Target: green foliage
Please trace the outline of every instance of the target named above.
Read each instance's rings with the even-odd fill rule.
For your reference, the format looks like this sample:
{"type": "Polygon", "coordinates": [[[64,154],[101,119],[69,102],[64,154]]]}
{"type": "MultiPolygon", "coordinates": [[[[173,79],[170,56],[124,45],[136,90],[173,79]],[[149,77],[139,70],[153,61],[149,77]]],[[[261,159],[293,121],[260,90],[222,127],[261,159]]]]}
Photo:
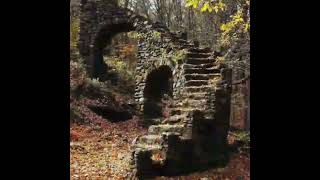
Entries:
{"type": "Polygon", "coordinates": [[[73,97],[80,98],[83,96],[90,97],[99,97],[102,93],[103,95],[103,89],[105,89],[105,85],[104,83],[99,81],[99,79],[93,79],[89,78],[87,72],[86,74],[86,69],[83,62],[81,61],[78,62],[74,61],[70,61],[70,93],[73,97]]]}
{"type": "Polygon", "coordinates": [[[124,61],[116,57],[108,57],[105,59],[105,63],[112,69],[113,69],[113,72],[118,74],[120,79],[121,80],[127,83],[132,82],[134,82],[134,71],[133,67],[131,67],[129,63],[127,63],[124,61]]]}
{"type": "Polygon", "coordinates": [[[82,85],[80,87],[79,85],[80,94],[86,97],[92,98],[95,99],[102,97],[104,95],[107,88],[107,84],[103,82],[100,82],[99,79],[97,79],[85,78],[85,79],[82,85]]]}
{"type": "Polygon", "coordinates": [[[116,69],[120,71],[125,71],[126,69],[126,63],[117,58],[108,58],[106,61],[106,62],[110,67],[114,67],[116,69]]]}
{"type": "Polygon", "coordinates": [[[73,92],[77,90],[79,86],[81,86],[84,82],[87,77],[87,75],[85,67],[82,61],[79,62],[75,61],[70,61],[70,92],[73,92]]]}
{"type": "Polygon", "coordinates": [[[237,137],[238,140],[241,141],[249,143],[250,141],[250,133],[245,131],[236,131],[235,133],[237,137]]]}
{"type": "Polygon", "coordinates": [[[238,150],[240,153],[249,154],[250,152],[250,132],[249,132],[242,130],[237,130],[229,133],[234,136],[236,141],[238,144],[239,145],[238,150]]]}
{"type": "Polygon", "coordinates": [[[152,35],[151,36],[155,39],[159,40],[161,37],[161,33],[157,31],[152,31],[152,35]]]}
{"type": "Polygon", "coordinates": [[[182,49],[183,50],[175,51],[174,52],[172,58],[172,60],[176,63],[178,63],[186,58],[186,50],[182,49]]]}
{"type": "Polygon", "coordinates": [[[79,110],[79,107],[71,103],[70,104],[70,118],[71,122],[82,122],[83,120],[81,117],[81,110],[79,110]]]}
{"type": "Polygon", "coordinates": [[[128,33],[128,37],[130,38],[137,39],[152,40],[160,40],[161,36],[161,33],[157,31],[153,30],[147,33],[131,32],[128,33]]]}
{"type": "Polygon", "coordinates": [[[99,78],[95,78],[91,79],[90,78],[86,78],[85,80],[85,84],[88,86],[90,86],[94,88],[99,88],[103,86],[103,83],[99,81],[99,78]]]}
{"type": "Polygon", "coordinates": [[[217,56],[217,61],[220,62],[224,62],[225,61],[225,57],[223,56],[217,56]]]}
{"type": "Polygon", "coordinates": [[[135,31],[130,31],[132,32],[128,32],[128,37],[134,39],[140,39],[142,36],[142,34],[135,31]]]}
{"type": "Polygon", "coordinates": [[[179,64],[180,62],[186,58],[186,50],[182,49],[183,50],[176,50],[171,54],[172,53],[168,54],[166,51],[166,49],[162,48],[161,49],[161,53],[162,51],[161,57],[162,59],[167,60],[172,60],[175,64],[179,64]]]}

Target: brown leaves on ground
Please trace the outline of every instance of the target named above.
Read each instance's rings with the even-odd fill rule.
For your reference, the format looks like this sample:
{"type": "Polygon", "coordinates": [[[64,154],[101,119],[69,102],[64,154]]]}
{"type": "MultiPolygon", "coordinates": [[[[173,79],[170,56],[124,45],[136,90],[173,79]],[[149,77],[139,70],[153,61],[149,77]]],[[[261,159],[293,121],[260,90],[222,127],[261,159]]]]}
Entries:
{"type": "Polygon", "coordinates": [[[205,171],[192,173],[188,175],[179,176],[171,177],[163,177],[165,176],[155,178],[155,180],[250,180],[250,158],[239,154],[233,154],[230,159],[226,167],[217,168],[209,169],[205,171]]]}
{"type": "Polygon", "coordinates": [[[116,123],[104,122],[100,122],[99,126],[94,124],[88,125],[80,125],[72,124],[71,126],[70,159],[70,170],[71,180],[80,179],[95,179],[99,180],[110,179],[126,179],[129,174],[130,147],[131,143],[136,136],[146,133],[146,129],[140,128],[137,124],[137,120],[128,120],[128,121],[116,123]]]}
{"type": "MultiPolygon", "coordinates": [[[[109,122],[96,114],[85,106],[89,104],[96,104],[100,103],[93,100],[85,99],[81,101],[72,101],[72,104],[77,107],[81,117],[86,119],[87,124],[78,125],[80,124],[71,123],[70,134],[70,179],[73,180],[91,179],[96,180],[120,180],[128,179],[130,171],[129,163],[130,157],[130,146],[132,141],[138,136],[147,133],[147,129],[139,126],[137,117],[133,117],[133,119],[121,122],[113,123],[109,122]]],[[[238,153],[234,153],[226,167],[206,170],[208,171],[198,172],[187,175],[175,177],[157,177],[158,180],[164,179],[197,180],[228,180],[250,180],[250,158],[242,155],[238,153]]],[[[236,143],[235,139],[231,136],[229,139],[229,144],[236,143]]],[[[160,155],[153,158],[160,159],[160,155]]]]}
{"type": "MultiPolygon", "coordinates": [[[[131,143],[135,137],[146,133],[146,129],[143,129],[137,125],[137,120],[128,120],[130,121],[116,123],[112,124],[108,122],[103,123],[101,126],[93,125],[81,125],[71,124],[71,134],[70,150],[71,151],[70,166],[71,180],[82,179],[109,180],[113,179],[118,180],[127,179],[130,171],[129,163],[130,155],[130,147],[131,143]]],[[[250,158],[238,154],[234,154],[226,167],[214,169],[210,169],[206,171],[193,173],[188,175],[173,177],[157,177],[156,180],[162,180],[166,179],[177,180],[175,179],[184,180],[228,180],[250,180],[250,158]]]]}

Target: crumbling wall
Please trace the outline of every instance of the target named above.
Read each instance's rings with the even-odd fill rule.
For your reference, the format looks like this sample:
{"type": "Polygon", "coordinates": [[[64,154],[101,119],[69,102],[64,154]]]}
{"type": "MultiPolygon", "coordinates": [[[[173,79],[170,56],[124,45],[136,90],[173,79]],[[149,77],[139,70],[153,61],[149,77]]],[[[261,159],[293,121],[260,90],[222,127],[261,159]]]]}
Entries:
{"type": "Polygon", "coordinates": [[[198,47],[197,43],[187,41],[184,34],[179,35],[172,33],[164,26],[158,23],[154,23],[141,16],[135,14],[129,10],[118,7],[114,1],[90,0],[81,0],[81,6],[79,50],[87,65],[89,74],[93,77],[103,77],[104,66],[102,62],[103,56],[103,49],[109,42],[114,35],[120,32],[136,31],[139,38],[138,42],[137,65],[135,75],[135,98],[138,110],[143,113],[145,100],[144,95],[148,75],[163,66],[169,67],[172,74],[173,97],[174,103],[169,116],[160,124],[149,126],[148,135],[139,137],[132,143],[132,165],[138,176],[142,176],[159,172],[170,174],[180,172],[187,168],[189,163],[210,163],[217,153],[223,151],[226,144],[227,132],[229,128],[230,102],[230,92],[231,71],[224,65],[216,60],[215,56],[211,49],[198,47]],[[162,158],[153,158],[159,154],[162,158]]]}
{"type": "Polygon", "coordinates": [[[111,39],[116,33],[132,31],[139,33],[139,37],[137,58],[138,60],[136,70],[136,81],[135,98],[137,102],[137,107],[142,113],[144,100],[143,95],[143,91],[145,87],[146,79],[147,75],[152,71],[160,67],[165,65],[170,67],[172,71],[174,92],[173,93],[173,99],[179,94],[180,87],[183,83],[181,81],[181,72],[182,68],[178,61],[182,60],[183,56],[178,58],[175,52],[180,51],[184,44],[178,41],[183,38],[173,35],[164,25],[157,23],[153,23],[145,18],[136,14],[129,10],[118,7],[115,3],[109,1],[87,0],[81,0],[81,7],[79,49],[80,53],[85,60],[89,74],[93,77],[103,79],[106,67],[103,61],[103,48],[109,43],[111,39]]]}

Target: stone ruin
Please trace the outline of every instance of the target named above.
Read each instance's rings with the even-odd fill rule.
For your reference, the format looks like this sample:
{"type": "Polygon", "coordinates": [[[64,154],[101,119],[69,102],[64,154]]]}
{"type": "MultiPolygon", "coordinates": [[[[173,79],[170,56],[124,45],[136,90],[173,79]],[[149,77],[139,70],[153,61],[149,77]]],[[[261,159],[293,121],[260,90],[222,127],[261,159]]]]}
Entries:
{"type": "Polygon", "coordinates": [[[79,50],[87,65],[89,74],[95,78],[104,78],[106,66],[103,61],[103,49],[117,33],[135,31],[141,36],[138,42],[137,64],[135,77],[136,83],[135,96],[137,108],[146,121],[152,124],[148,130],[148,134],[135,139],[132,145],[132,166],[137,178],[157,174],[173,174],[182,172],[191,166],[204,165],[216,161],[219,154],[227,146],[226,142],[229,126],[231,82],[231,71],[222,63],[217,61],[214,52],[208,48],[200,48],[198,43],[187,40],[184,33],[178,34],[170,32],[168,28],[159,23],[154,23],[142,16],[136,14],[130,10],[119,7],[113,0],[81,0],[79,50]],[[161,113],[161,108],[157,105],[163,97],[171,98],[173,102],[170,106],[169,116],[163,117],[161,113]]]}

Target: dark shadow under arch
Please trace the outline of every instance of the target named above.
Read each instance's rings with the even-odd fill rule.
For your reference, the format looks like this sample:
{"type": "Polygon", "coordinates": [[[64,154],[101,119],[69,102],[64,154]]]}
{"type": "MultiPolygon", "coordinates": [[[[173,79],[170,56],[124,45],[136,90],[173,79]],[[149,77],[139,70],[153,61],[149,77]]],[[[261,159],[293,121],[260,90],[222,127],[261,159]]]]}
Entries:
{"type": "Polygon", "coordinates": [[[172,96],[173,90],[172,73],[171,68],[168,66],[160,66],[160,67],[154,70],[147,76],[145,89],[144,90],[144,117],[147,118],[157,118],[162,117],[162,106],[161,102],[162,98],[166,98],[165,96],[173,97],[172,96]]]}

